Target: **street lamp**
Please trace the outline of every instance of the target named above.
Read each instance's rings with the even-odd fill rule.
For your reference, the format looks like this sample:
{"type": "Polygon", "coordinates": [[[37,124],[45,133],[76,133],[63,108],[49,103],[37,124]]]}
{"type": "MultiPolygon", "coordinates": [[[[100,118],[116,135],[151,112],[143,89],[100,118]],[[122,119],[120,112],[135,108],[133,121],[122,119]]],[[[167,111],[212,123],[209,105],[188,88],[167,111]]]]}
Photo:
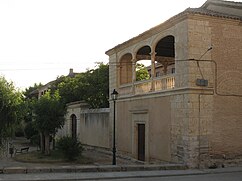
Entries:
{"type": "Polygon", "coordinates": [[[116,110],[115,104],[118,96],[118,92],[114,89],[112,93],[111,92],[111,97],[114,103],[114,107],[113,122],[113,163],[112,161],[113,165],[116,165],[116,151],[115,136],[115,111],[116,113],[115,108],[116,110]]]}

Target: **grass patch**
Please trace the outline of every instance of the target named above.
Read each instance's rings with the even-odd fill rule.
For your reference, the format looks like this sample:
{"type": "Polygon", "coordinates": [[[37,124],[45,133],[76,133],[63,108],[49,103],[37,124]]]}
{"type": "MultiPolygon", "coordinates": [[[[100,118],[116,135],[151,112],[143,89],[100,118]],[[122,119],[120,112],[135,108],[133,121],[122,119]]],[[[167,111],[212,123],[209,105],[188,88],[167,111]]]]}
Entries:
{"type": "Polygon", "coordinates": [[[65,159],[63,155],[62,155],[60,151],[56,150],[51,150],[51,154],[48,156],[47,156],[43,154],[39,151],[36,151],[25,153],[15,155],[14,160],[22,162],[37,163],[56,163],[81,164],[91,164],[93,163],[92,159],[83,156],[79,156],[76,160],[72,161],[69,161],[65,159]]]}

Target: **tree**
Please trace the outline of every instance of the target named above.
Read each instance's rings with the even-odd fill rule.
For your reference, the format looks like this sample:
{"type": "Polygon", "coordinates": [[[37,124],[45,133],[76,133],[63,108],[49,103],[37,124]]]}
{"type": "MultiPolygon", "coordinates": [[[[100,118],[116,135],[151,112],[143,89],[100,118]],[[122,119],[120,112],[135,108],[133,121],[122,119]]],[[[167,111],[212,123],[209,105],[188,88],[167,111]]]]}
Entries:
{"type": "Polygon", "coordinates": [[[102,63],[97,63],[98,67],[97,69],[90,70],[86,72],[84,79],[85,85],[86,85],[85,90],[86,93],[84,94],[83,98],[91,107],[92,108],[102,108],[109,107],[109,66],[102,63]]]}
{"type": "Polygon", "coordinates": [[[65,117],[64,119],[64,117],[66,113],[66,109],[65,105],[62,101],[61,103],[60,97],[58,91],[56,91],[52,94],[49,93],[51,92],[48,92],[42,96],[39,100],[37,100],[33,107],[34,113],[34,122],[37,129],[40,133],[41,137],[41,150],[43,154],[44,152],[46,156],[50,154],[50,148],[49,144],[50,136],[55,134],[59,128],[61,128],[64,124],[65,117]]]}
{"type": "Polygon", "coordinates": [[[39,144],[35,144],[38,141],[36,141],[39,137],[39,133],[34,124],[33,119],[33,107],[38,98],[38,87],[39,89],[42,85],[41,83],[37,84],[36,82],[34,85],[35,86],[30,86],[28,89],[27,87],[23,93],[24,97],[23,105],[22,103],[22,109],[23,117],[24,125],[23,123],[24,129],[23,127],[25,137],[30,140],[30,144],[31,143],[39,146],[39,144]]]}
{"type": "Polygon", "coordinates": [[[25,91],[23,93],[26,99],[27,98],[31,98],[37,95],[34,94],[34,90],[35,91],[42,86],[44,86],[40,83],[38,84],[36,83],[35,82],[34,86],[31,86],[25,89],[25,91]]]}
{"type": "Polygon", "coordinates": [[[83,100],[87,102],[90,106],[92,108],[100,108],[109,107],[109,100],[108,102],[109,96],[109,66],[102,63],[97,63],[97,68],[95,69],[87,70],[86,72],[78,74],[73,78],[69,77],[65,77],[57,78],[56,82],[52,87],[52,92],[58,90],[63,101],[63,102],[67,103],[77,101],[83,100]]]}
{"type": "Polygon", "coordinates": [[[9,136],[13,133],[14,125],[18,123],[23,117],[23,115],[21,111],[21,106],[23,101],[23,97],[21,93],[15,89],[12,82],[8,82],[4,77],[0,77],[0,137],[3,139],[9,136]]]}
{"type": "Polygon", "coordinates": [[[76,101],[83,100],[83,96],[85,93],[84,88],[85,90],[86,85],[83,84],[83,79],[84,73],[80,73],[73,78],[74,77],[65,77],[60,81],[58,81],[57,85],[52,86],[52,92],[56,90],[58,90],[63,101],[63,102],[68,103],[76,101]]]}
{"type": "Polygon", "coordinates": [[[145,65],[137,63],[136,66],[136,79],[137,81],[144,80],[148,80],[150,78],[149,73],[146,67],[145,66],[145,65]]]}

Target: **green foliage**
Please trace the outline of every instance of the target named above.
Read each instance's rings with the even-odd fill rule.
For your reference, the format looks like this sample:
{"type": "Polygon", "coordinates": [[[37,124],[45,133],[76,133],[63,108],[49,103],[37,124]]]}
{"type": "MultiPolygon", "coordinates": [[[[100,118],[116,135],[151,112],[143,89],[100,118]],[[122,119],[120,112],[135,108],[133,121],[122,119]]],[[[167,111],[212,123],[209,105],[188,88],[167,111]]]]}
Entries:
{"type": "Polygon", "coordinates": [[[22,120],[23,116],[22,110],[21,106],[23,102],[23,97],[21,93],[15,89],[15,88],[12,83],[13,82],[8,82],[4,77],[0,77],[0,138],[4,138],[11,135],[13,133],[15,125],[19,123],[22,120]]]}
{"type": "Polygon", "coordinates": [[[71,77],[65,77],[61,79],[63,80],[57,83],[56,89],[58,89],[61,97],[62,97],[63,101],[63,102],[67,103],[81,100],[82,99],[85,85],[82,84],[82,81],[83,73],[82,73],[73,78],[71,77]]]}
{"type": "Polygon", "coordinates": [[[144,80],[148,80],[150,78],[149,73],[146,67],[142,64],[137,63],[136,66],[136,80],[139,81],[144,80]]]}
{"type": "Polygon", "coordinates": [[[57,142],[57,149],[62,153],[65,158],[71,161],[71,160],[75,160],[76,159],[80,156],[81,156],[81,154],[83,150],[83,149],[80,142],[75,139],[74,139],[70,137],[67,136],[65,137],[60,138],[57,142]]]}
{"type": "Polygon", "coordinates": [[[25,127],[24,130],[25,135],[27,139],[29,139],[35,135],[38,135],[38,132],[36,128],[35,127],[33,122],[28,122],[25,127]]]}
{"type": "Polygon", "coordinates": [[[36,103],[37,99],[34,97],[30,98],[32,99],[26,98],[25,99],[25,100],[22,105],[23,119],[25,123],[32,122],[33,114],[32,116],[33,112],[33,108],[35,103],[36,103]]]}
{"type": "Polygon", "coordinates": [[[97,69],[90,70],[86,72],[84,81],[86,86],[85,88],[86,92],[84,95],[83,99],[92,107],[90,108],[102,108],[109,107],[109,100],[108,102],[109,96],[109,66],[102,63],[99,63],[97,69]]]}
{"type": "Polygon", "coordinates": [[[109,66],[102,63],[97,63],[97,67],[96,69],[88,70],[84,73],[81,73],[77,75],[73,78],[69,77],[63,77],[57,78],[56,82],[52,86],[52,93],[56,90],[58,90],[63,102],[67,103],[77,101],[83,100],[87,102],[90,106],[92,108],[100,108],[109,107],[109,100],[108,102],[109,96],[109,66]]]}
{"type": "Polygon", "coordinates": [[[49,91],[41,97],[38,101],[36,101],[33,107],[34,113],[34,123],[36,127],[40,132],[44,132],[50,134],[55,134],[59,128],[61,128],[64,124],[65,119],[64,116],[66,113],[66,109],[65,104],[64,104],[60,101],[60,97],[58,91],[55,91],[55,93],[51,95],[49,91]]]}

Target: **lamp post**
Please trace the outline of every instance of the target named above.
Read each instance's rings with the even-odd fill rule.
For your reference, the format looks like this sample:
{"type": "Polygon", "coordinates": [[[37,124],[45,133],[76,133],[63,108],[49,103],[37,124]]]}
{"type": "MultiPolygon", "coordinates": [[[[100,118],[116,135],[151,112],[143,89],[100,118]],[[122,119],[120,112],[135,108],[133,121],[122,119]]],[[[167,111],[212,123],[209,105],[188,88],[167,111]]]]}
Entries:
{"type": "Polygon", "coordinates": [[[115,111],[116,107],[115,107],[116,105],[115,104],[117,99],[118,93],[115,89],[114,89],[111,95],[112,100],[113,100],[114,105],[113,114],[114,112],[113,117],[113,159],[112,164],[115,165],[116,165],[116,150],[115,135],[115,120],[116,122],[115,118],[115,114],[116,110],[115,111]]]}

